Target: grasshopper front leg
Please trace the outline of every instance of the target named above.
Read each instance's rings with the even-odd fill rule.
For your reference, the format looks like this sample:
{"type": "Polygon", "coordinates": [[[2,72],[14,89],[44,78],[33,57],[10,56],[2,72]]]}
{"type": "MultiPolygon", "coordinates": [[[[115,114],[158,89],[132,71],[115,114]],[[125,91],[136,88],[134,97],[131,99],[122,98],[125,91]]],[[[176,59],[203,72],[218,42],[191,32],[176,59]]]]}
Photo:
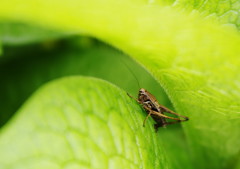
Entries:
{"type": "Polygon", "coordinates": [[[152,112],[153,111],[150,111],[147,116],[144,120],[143,123],[143,127],[145,127],[146,120],[151,116],[152,112]]]}
{"type": "Polygon", "coordinates": [[[127,94],[128,96],[132,98],[140,104],[141,104],[143,103],[139,102],[139,100],[138,100],[132,96],[128,93],[127,94]]]}

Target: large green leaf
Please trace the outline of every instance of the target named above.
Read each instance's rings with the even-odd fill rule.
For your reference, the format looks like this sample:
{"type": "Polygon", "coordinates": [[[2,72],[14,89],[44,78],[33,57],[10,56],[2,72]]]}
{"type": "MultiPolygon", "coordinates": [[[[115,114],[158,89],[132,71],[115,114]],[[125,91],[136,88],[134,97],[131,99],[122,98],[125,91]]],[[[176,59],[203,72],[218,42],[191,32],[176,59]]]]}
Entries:
{"type": "Polygon", "coordinates": [[[162,149],[161,140],[158,140],[151,124],[147,124],[146,128],[141,127],[145,114],[136,102],[129,97],[126,92],[104,81],[92,78],[80,77],[68,77],[49,83],[36,92],[26,104],[19,111],[16,117],[1,131],[0,142],[0,168],[34,169],[43,168],[48,169],[68,168],[66,169],[86,168],[127,168],[131,169],[148,168],[169,168],[165,158],[165,154],[162,149]]]}
{"type": "MultiPolygon", "coordinates": [[[[239,117],[240,78],[238,73],[240,64],[239,54],[240,50],[238,46],[240,42],[240,38],[238,33],[231,29],[222,27],[215,19],[202,19],[198,12],[190,13],[189,10],[184,11],[180,9],[162,5],[150,5],[143,2],[131,1],[113,1],[109,0],[101,1],[96,0],[88,1],[27,1],[23,4],[14,0],[10,1],[4,0],[0,9],[0,17],[7,19],[8,18],[57,28],[65,30],[83,30],[93,36],[108,42],[129,54],[145,67],[158,80],[165,90],[177,111],[190,117],[190,121],[183,126],[190,144],[191,157],[195,163],[200,168],[233,168],[238,165],[239,158],[240,144],[239,140],[240,136],[239,129],[240,124],[239,117]],[[52,11],[46,14],[44,11],[52,11]],[[54,13],[52,10],[54,5],[54,13]]],[[[237,10],[239,10],[238,6],[234,5],[237,10]]]]}
{"type": "Polygon", "coordinates": [[[74,33],[67,32],[59,32],[56,30],[49,30],[43,27],[41,27],[34,25],[28,25],[23,23],[9,22],[0,22],[0,39],[4,45],[12,45],[27,44],[40,42],[45,41],[50,41],[57,38],[65,37],[69,36],[74,33]]]}

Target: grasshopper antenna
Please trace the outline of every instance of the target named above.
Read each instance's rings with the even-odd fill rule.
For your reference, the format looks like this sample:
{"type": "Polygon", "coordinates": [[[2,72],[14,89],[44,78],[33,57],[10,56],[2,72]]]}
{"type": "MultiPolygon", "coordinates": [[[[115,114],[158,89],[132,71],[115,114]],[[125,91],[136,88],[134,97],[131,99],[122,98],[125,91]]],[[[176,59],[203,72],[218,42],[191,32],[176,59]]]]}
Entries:
{"type": "Polygon", "coordinates": [[[137,77],[132,70],[123,59],[122,57],[121,59],[122,61],[126,67],[131,73],[136,80],[138,85],[139,89],[141,88],[140,85],[139,81],[138,81],[137,77]]]}

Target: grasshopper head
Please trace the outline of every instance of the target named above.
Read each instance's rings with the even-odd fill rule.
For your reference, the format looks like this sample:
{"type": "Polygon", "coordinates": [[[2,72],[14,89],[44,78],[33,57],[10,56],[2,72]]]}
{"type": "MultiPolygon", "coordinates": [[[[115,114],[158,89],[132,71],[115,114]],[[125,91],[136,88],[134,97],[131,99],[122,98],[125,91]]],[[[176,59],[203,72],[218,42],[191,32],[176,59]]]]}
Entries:
{"type": "Polygon", "coordinates": [[[142,87],[139,91],[139,94],[145,94],[146,92],[147,91],[143,88],[142,87]]]}

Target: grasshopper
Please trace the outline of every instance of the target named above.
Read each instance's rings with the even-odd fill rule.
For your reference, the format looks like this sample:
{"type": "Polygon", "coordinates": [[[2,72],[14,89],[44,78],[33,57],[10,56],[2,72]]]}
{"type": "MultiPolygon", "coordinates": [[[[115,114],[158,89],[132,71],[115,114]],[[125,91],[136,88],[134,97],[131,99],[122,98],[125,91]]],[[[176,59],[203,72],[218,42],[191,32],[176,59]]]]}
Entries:
{"type": "Polygon", "coordinates": [[[131,98],[135,99],[137,102],[143,106],[143,108],[148,114],[144,120],[143,123],[143,127],[145,127],[146,120],[151,116],[154,120],[157,123],[155,124],[154,125],[155,131],[157,132],[159,127],[165,127],[168,125],[177,123],[189,120],[189,118],[185,116],[180,115],[170,110],[162,105],[158,103],[157,99],[149,92],[146,89],[142,88],[139,91],[138,95],[138,99],[135,98],[128,94],[131,98]],[[172,114],[177,116],[180,118],[169,117],[171,116],[164,115],[164,112],[172,114]],[[176,121],[167,122],[166,119],[171,119],[176,121]],[[182,118],[184,119],[181,119],[182,118]]]}

